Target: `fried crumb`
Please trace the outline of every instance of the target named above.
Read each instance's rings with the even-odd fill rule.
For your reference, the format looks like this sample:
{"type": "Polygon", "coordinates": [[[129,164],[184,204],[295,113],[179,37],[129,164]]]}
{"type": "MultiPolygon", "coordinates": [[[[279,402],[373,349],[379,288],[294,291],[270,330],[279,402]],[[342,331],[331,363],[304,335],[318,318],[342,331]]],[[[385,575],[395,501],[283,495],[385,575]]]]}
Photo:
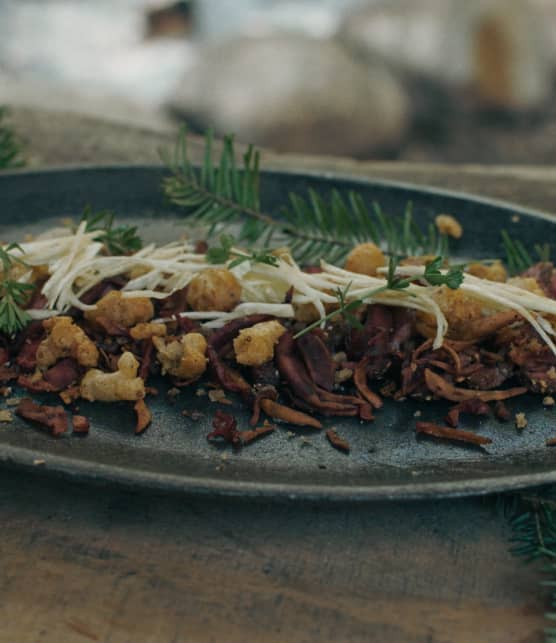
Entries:
{"type": "Polygon", "coordinates": [[[305,436],[301,436],[300,438],[302,447],[311,446],[312,444],[311,440],[309,439],[305,436]]]}
{"type": "Polygon", "coordinates": [[[0,410],[0,422],[3,423],[9,423],[13,421],[13,416],[10,410],[0,410]]]}
{"type": "Polygon", "coordinates": [[[6,405],[9,406],[17,406],[21,400],[21,398],[14,397],[12,398],[7,398],[6,401],[6,405]]]}
{"type": "Polygon", "coordinates": [[[196,396],[201,397],[206,395],[207,393],[205,389],[201,387],[200,387],[196,389],[195,394],[196,396]]]}
{"type": "Polygon", "coordinates": [[[289,431],[287,433],[287,438],[290,439],[295,438],[296,436],[295,432],[289,431]]]}
{"type": "Polygon", "coordinates": [[[210,401],[216,403],[228,404],[229,406],[233,402],[227,398],[224,389],[215,389],[208,392],[208,396],[210,401]]]}
{"type": "Polygon", "coordinates": [[[46,464],[46,461],[43,459],[34,459],[33,461],[33,465],[38,466],[46,464]]]}
{"type": "Polygon", "coordinates": [[[353,369],[344,368],[335,372],[334,377],[335,383],[340,384],[352,378],[353,374],[353,369]]]}
{"type": "Polygon", "coordinates": [[[416,410],[414,413],[414,417],[420,417],[422,413],[420,410],[416,410]]]}
{"type": "Polygon", "coordinates": [[[178,388],[174,387],[173,387],[169,389],[166,394],[168,398],[175,398],[180,394],[180,390],[178,388]]]}
{"type": "Polygon", "coordinates": [[[8,386],[6,386],[0,388],[0,393],[1,393],[3,397],[7,397],[11,395],[12,393],[12,387],[8,386]]]}
{"type": "Polygon", "coordinates": [[[554,398],[551,396],[545,396],[542,401],[543,405],[547,407],[551,407],[554,406],[555,402],[554,398]]]}
{"type": "Polygon", "coordinates": [[[346,361],[347,357],[346,353],[342,351],[338,352],[333,355],[333,360],[336,364],[340,364],[346,361]]]}
{"type": "Polygon", "coordinates": [[[520,220],[520,216],[516,214],[511,217],[511,221],[514,223],[518,223],[520,220]]]}
{"type": "Polygon", "coordinates": [[[521,430],[526,428],[528,424],[528,422],[525,413],[521,412],[516,414],[515,415],[515,424],[516,428],[521,430]]]}
{"type": "Polygon", "coordinates": [[[556,379],[556,370],[554,366],[552,366],[547,372],[548,377],[552,380],[555,379],[556,379]]]}
{"type": "Polygon", "coordinates": [[[462,237],[463,229],[460,223],[451,215],[445,214],[441,214],[435,217],[435,224],[439,233],[445,235],[458,239],[462,237]]]}

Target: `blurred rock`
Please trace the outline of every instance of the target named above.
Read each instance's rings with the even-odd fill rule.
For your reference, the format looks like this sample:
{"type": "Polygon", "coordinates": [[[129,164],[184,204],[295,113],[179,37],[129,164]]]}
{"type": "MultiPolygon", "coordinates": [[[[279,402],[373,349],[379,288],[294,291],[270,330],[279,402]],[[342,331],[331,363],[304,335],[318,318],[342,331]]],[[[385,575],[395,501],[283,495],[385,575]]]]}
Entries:
{"type": "Polygon", "coordinates": [[[347,52],[333,42],[283,34],[263,39],[238,38],[202,51],[198,64],[186,72],[169,106],[173,112],[192,121],[201,127],[212,126],[219,134],[235,133],[240,140],[253,142],[280,151],[350,155],[357,156],[395,147],[403,137],[408,123],[408,105],[406,96],[398,80],[380,63],[363,65],[353,60],[347,52]]]}
{"type": "Polygon", "coordinates": [[[512,110],[530,110],[540,108],[548,98],[552,87],[552,65],[541,13],[534,8],[533,4],[524,0],[475,0],[466,2],[455,2],[443,46],[443,58],[456,81],[468,82],[484,106],[512,110]]]}
{"type": "Polygon", "coordinates": [[[384,0],[380,2],[373,2],[347,12],[337,34],[337,40],[364,60],[375,60],[378,56],[391,66],[425,76],[437,77],[441,75],[444,64],[440,56],[440,49],[449,16],[452,10],[452,0],[384,0]]]}
{"type": "Polygon", "coordinates": [[[146,10],[146,38],[181,37],[189,35],[192,29],[193,24],[191,0],[179,0],[175,2],[158,7],[153,7],[146,10]]]}
{"type": "Polygon", "coordinates": [[[362,58],[374,60],[380,56],[391,65],[406,73],[415,74],[458,89],[471,89],[480,106],[497,108],[509,111],[536,110],[543,106],[551,91],[554,57],[544,22],[549,10],[538,0],[424,0],[418,3],[411,0],[391,0],[361,8],[347,15],[338,33],[339,40],[362,58]]]}

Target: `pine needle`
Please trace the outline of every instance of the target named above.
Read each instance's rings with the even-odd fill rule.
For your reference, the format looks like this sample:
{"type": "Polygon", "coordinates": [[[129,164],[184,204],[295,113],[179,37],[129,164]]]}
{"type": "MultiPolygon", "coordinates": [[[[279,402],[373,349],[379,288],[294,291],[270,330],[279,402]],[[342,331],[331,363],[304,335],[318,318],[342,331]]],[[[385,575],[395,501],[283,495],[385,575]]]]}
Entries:
{"type": "Polygon", "coordinates": [[[502,230],[501,234],[503,247],[506,255],[506,263],[509,273],[513,276],[524,272],[533,265],[538,262],[550,262],[551,250],[550,244],[546,243],[542,244],[535,244],[534,249],[536,257],[532,256],[526,249],[524,245],[520,240],[512,238],[506,230],[502,230]]]}
{"type": "Polygon", "coordinates": [[[8,111],[6,107],[0,106],[0,170],[11,169],[21,167],[24,163],[21,153],[22,149],[21,144],[13,129],[6,124],[5,120],[8,115],[8,111]]]}
{"type": "Polygon", "coordinates": [[[164,179],[164,192],[170,202],[184,209],[187,217],[208,228],[209,236],[219,234],[230,224],[239,224],[238,240],[249,244],[269,246],[272,239],[278,238],[289,247],[295,259],[302,264],[317,264],[322,258],[333,263],[341,261],[356,244],[369,240],[385,247],[387,253],[398,257],[422,254],[447,255],[447,238],[438,234],[432,222],[425,233],[415,224],[410,203],[402,217],[386,215],[376,203],[369,209],[360,195],[354,192],[343,194],[334,189],[326,199],[310,188],[305,195],[290,193],[285,206],[277,213],[268,213],[261,210],[259,163],[259,152],[250,146],[244,155],[242,168],[237,166],[233,137],[225,136],[219,160],[214,159],[212,133],[206,134],[204,159],[200,170],[194,167],[188,157],[186,130],[182,127],[173,158],[164,157],[172,175],[164,179]]]}

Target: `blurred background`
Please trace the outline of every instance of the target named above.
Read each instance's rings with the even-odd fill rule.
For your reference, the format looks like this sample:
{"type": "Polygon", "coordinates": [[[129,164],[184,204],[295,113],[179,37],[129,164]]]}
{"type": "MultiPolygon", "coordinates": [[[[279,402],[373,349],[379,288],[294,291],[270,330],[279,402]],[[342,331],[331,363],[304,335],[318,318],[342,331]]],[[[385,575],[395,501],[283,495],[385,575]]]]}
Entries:
{"type": "Polygon", "coordinates": [[[235,133],[238,139],[285,152],[340,155],[364,159],[396,159],[420,161],[479,163],[556,163],[556,148],[552,143],[556,130],[556,0],[180,0],[0,0],[0,104],[18,104],[91,115],[158,130],[175,128],[184,120],[199,133],[211,126],[218,134],[235,133]]]}

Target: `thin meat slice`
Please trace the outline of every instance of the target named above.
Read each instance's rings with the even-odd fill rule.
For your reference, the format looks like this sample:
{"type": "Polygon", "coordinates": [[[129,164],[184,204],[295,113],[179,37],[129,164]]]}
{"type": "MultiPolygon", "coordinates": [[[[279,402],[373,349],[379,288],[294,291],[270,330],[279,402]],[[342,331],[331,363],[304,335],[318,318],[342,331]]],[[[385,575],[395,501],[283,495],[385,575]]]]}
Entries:
{"type": "Polygon", "coordinates": [[[311,378],[316,385],[327,391],[332,391],[334,384],[334,376],[336,367],[330,351],[321,338],[316,333],[308,333],[295,340],[306,367],[311,378]]]}
{"type": "Polygon", "coordinates": [[[62,406],[53,406],[41,405],[35,402],[30,398],[23,398],[18,405],[16,409],[16,414],[25,419],[36,423],[48,430],[53,437],[58,437],[67,431],[68,427],[68,421],[65,411],[62,406]]]}
{"type": "Polygon", "coordinates": [[[430,391],[439,397],[453,401],[460,402],[476,398],[484,402],[502,400],[521,395],[527,392],[527,387],[516,387],[504,390],[485,391],[465,389],[457,387],[451,384],[439,375],[429,369],[425,369],[424,373],[426,384],[430,391]]]}
{"type": "Polygon", "coordinates": [[[88,434],[90,426],[89,420],[85,416],[79,415],[73,415],[72,420],[73,432],[80,435],[84,435],[88,434]]]}
{"type": "Polygon", "coordinates": [[[468,431],[447,427],[443,427],[430,422],[416,422],[416,433],[453,441],[467,443],[481,446],[492,443],[491,439],[468,431]]]}
{"type": "Polygon", "coordinates": [[[353,379],[355,386],[360,394],[373,408],[377,409],[383,407],[383,402],[379,395],[375,393],[368,387],[367,376],[367,366],[371,357],[367,356],[359,361],[354,370],[353,379]]]}
{"type": "Polygon", "coordinates": [[[465,400],[450,408],[446,417],[445,420],[449,425],[455,428],[459,422],[459,417],[461,413],[465,413],[475,415],[489,415],[490,411],[490,408],[487,403],[474,397],[473,399],[465,400]]]}
{"type": "Polygon", "coordinates": [[[278,419],[291,424],[302,426],[310,426],[319,429],[323,428],[321,422],[314,417],[300,411],[288,407],[278,403],[268,398],[260,399],[260,406],[267,415],[275,419],[278,419]]]}
{"type": "Polygon", "coordinates": [[[326,430],[326,436],[331,445],[336,449],[345,453],[350,453],[350,446],[348,442],[344,439],[339,436],[337,432],[333,429],[326,430]]]}
{"type": "Polygon", "coordinates": [[[152,418],[152,414],[150,410],[143,399],[141,398],[134,404],[134,408],[137,418],[135,430],[135,434],[141,434],[150,425],[152,418]]]}

